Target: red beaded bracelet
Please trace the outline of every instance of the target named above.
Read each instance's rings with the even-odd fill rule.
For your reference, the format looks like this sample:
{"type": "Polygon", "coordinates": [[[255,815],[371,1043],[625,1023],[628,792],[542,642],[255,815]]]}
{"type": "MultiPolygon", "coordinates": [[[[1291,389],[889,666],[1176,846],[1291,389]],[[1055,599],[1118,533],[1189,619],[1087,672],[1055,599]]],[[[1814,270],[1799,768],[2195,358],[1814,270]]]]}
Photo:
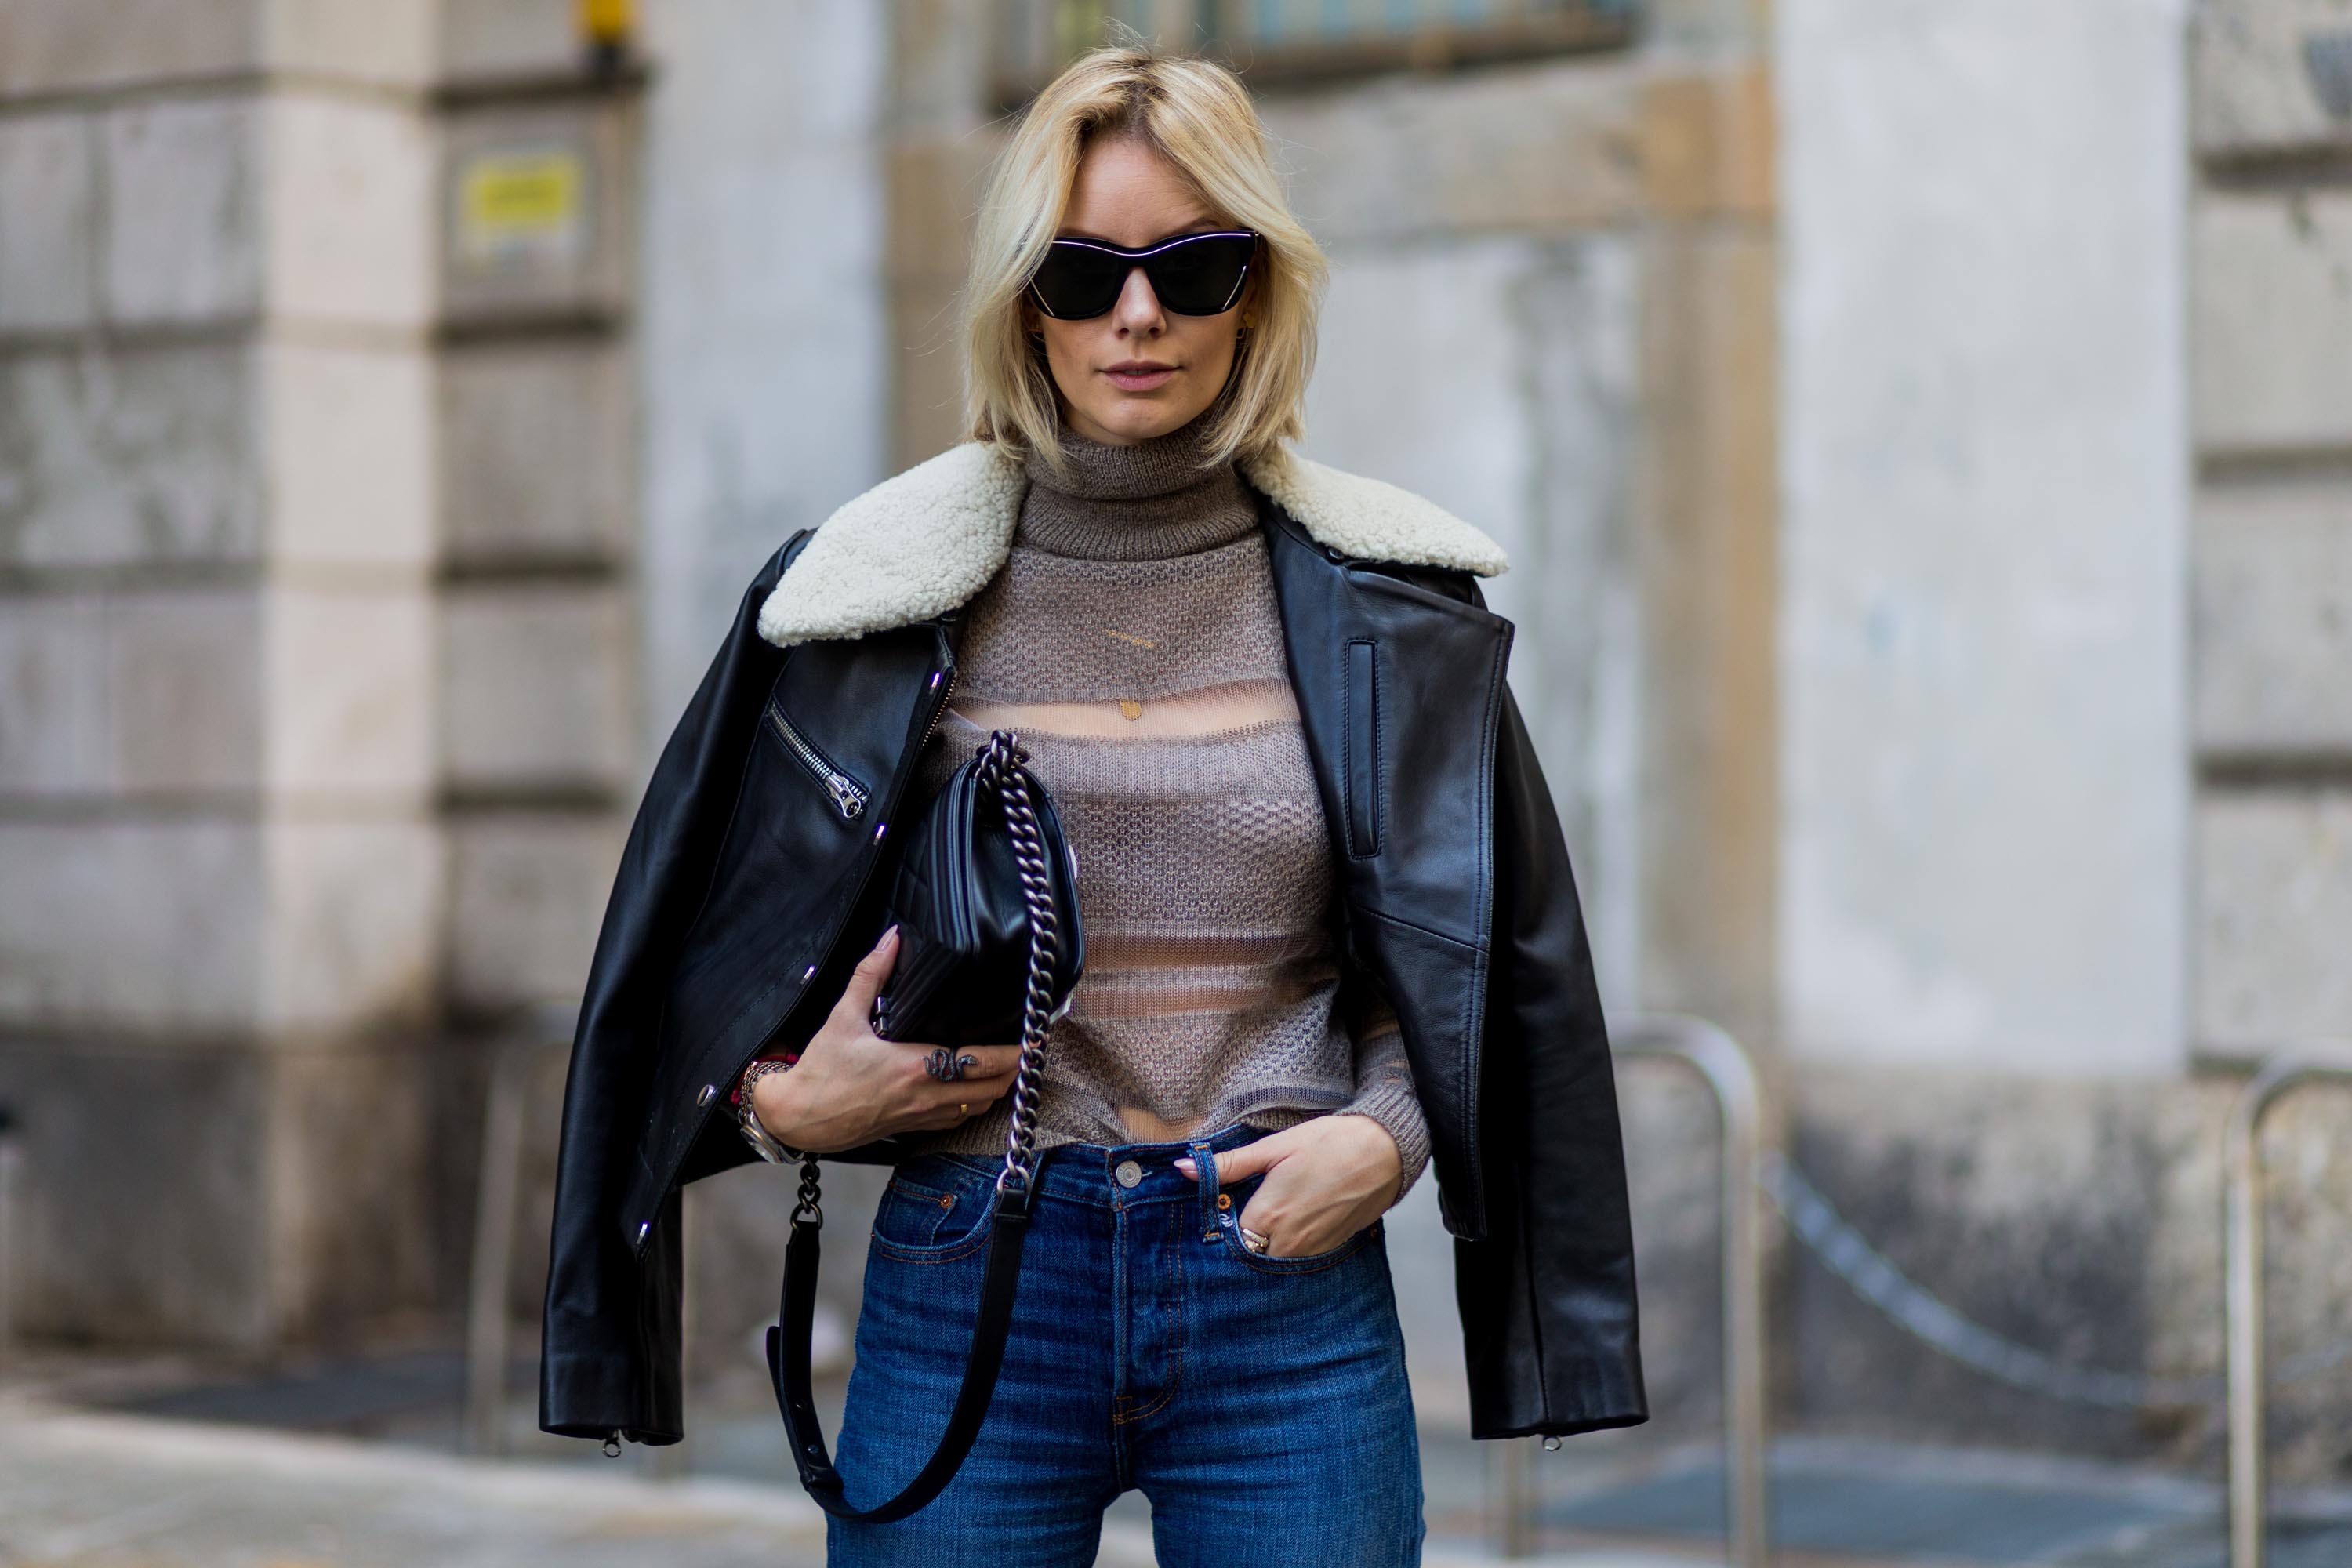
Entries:
{"type": "Polygon", "coordinates": [[[780,1057],[761,1057],[749,1065],[730,1091],[730,1105],[740,1107],[745,1084],[752,1080],[763,1063],[780,1062],[788,1067],[796,1064],[800,1058],[800,1052],[788,1052],[780,1057]]]}

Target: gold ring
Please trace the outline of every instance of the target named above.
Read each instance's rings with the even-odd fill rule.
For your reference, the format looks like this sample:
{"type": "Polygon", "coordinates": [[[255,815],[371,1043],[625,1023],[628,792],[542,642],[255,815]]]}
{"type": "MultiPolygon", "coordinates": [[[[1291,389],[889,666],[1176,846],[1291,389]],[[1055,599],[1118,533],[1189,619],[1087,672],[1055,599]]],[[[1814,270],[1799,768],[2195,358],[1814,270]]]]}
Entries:
{"type": "Polygon", "coordinates": [[[1262,1255],[1265,1253],[1269,1239],[1262,1234],[1249,1227],[1242,1226],[1239,1231],[1244,1245],[1251,1253],[1262,1255]]]}
{"type": "Polygon", "coordinates": [[[969,1102],[960,1102],[959,1110],[960,1111],[960,1116],[969,1116],[969,1102]]]}

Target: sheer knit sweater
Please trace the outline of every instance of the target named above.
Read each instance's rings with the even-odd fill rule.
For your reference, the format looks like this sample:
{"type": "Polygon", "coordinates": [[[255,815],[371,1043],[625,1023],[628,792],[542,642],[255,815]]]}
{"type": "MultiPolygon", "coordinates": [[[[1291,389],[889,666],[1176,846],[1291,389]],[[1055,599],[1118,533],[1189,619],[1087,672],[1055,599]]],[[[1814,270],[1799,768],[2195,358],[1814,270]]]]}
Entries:
{"type": "MultiPolygon", "coordinates": [[[[1393,1136],[1402,1163],[1400,1198],[1425,1167],[1429,1140],[1394,1015],[1372,984],[1342,982],[1329,837],[1291,687],[1267,551],[1246,486],[1234,465],[1207,466],[1200,418],[1171,433],[1122,447],[1061,431],[1070,471],[1057,479],[1035,453],[1007,561],[969,605],[953,696],[919,761],[909,794],[927,799],[995,728],[1018,730],[1034,773],[1052,793],[1076,859],[1087,962],[1068,1011],[1049,1034],[1036,1145],[1171,1141],[1239,1121],[1272,1131],[1330,1111],[1371,1116],[1393,1136]]],[[[1004,1150],[1010,1110],[1003,1100],[953,1129],[910,1137],[911,1149],[993,1156],[1004,1150]]]]}

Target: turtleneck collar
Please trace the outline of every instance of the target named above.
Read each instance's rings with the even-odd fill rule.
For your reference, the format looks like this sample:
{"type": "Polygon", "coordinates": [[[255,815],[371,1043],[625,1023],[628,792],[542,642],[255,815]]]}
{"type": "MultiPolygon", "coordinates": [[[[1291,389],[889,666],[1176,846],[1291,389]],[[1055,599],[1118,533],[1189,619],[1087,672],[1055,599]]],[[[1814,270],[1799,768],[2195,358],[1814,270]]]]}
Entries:
{"type": "Polygon", "coordinates": [[[1235,464],[1210,467],[1205,460],[1205,413],[1174,430],[1126,446],[1097,442],[1063,426],[1058,435],[1070,468],[1066,478],[1055,479],[1036,450],[1027,452],[1024,466],[1028,481],[1013,536],[1013,544],[1057,555],[1108,561],[1163,560],[1233,542],[1258,527],[1257,513],[1235,464]]]}

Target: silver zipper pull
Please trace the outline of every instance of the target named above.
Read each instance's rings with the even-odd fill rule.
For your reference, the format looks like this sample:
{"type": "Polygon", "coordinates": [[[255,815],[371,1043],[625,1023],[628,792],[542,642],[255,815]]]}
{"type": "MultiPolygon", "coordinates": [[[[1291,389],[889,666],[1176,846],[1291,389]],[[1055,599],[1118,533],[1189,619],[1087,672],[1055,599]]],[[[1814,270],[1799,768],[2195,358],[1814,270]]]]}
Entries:
{"type": "Polygon", "coordinates": [[[854,819],[861,814],[865,801],[857,787],[844,776],[835,773],[828,781],[830,791],[839,810],[845,819],[854,819]]]}

